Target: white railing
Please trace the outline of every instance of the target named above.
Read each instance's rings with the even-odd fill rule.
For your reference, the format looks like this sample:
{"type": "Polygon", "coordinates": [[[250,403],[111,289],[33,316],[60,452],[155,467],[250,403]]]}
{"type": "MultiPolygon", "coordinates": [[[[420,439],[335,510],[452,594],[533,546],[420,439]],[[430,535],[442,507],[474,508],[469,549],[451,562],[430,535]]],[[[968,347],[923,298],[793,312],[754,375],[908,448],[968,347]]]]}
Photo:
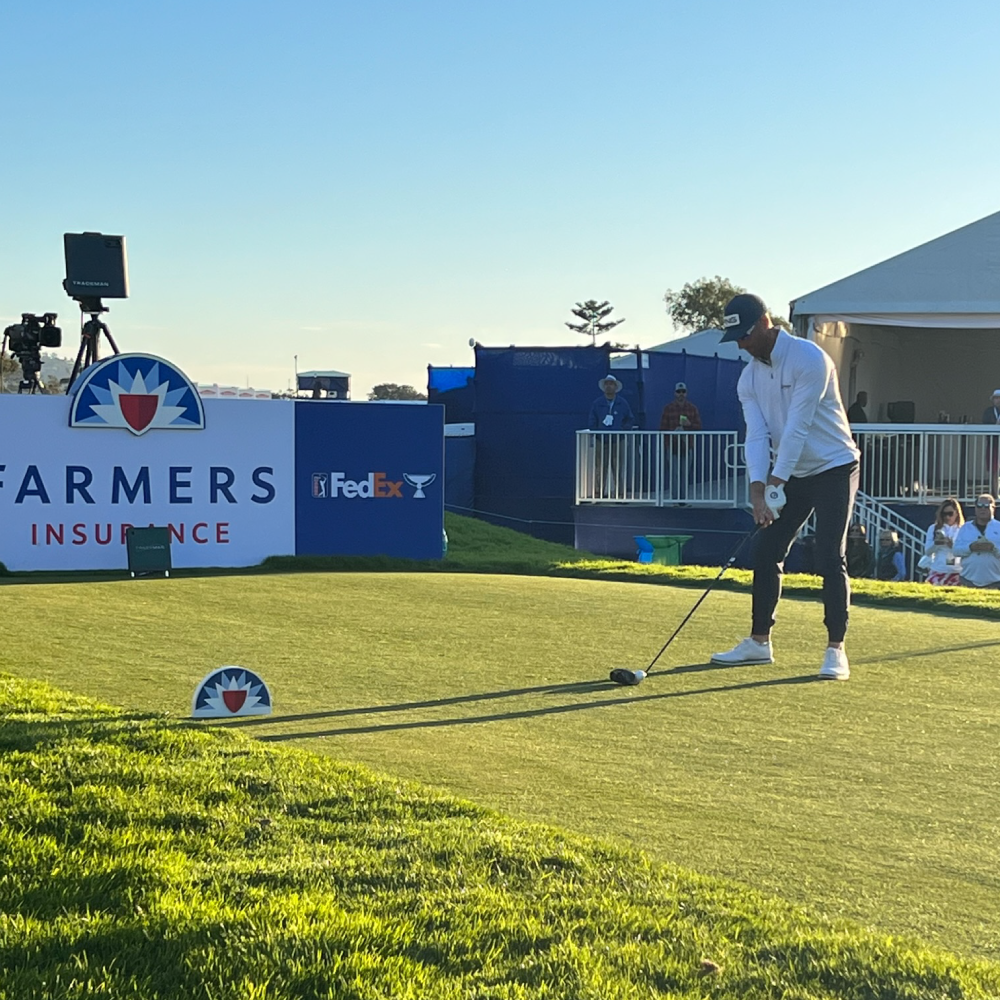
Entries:
{"type": "Polygon", "coordinates": [[[734,507],[745,505],[745,473],[737,433],[733,431],[700,431],[678,432],[652,431],[578,431],[577,436],[577,504],[590,502],[662,506],[671,505],[734,507]]]}
{"type": "MultiPolygon", "coordinates": [[[[918,569],[918,561],[924,554],[925,532],[916,525],[890,507],[859,490],[856,496],[851,522],[864,526],[866,539],[872,549],[874,561],[878,558],[880,533],[884,530],[896,531],[902,547],[908,580],[922,579],[923,575],[918,569]]],[[[804,524],[799,537],[804,538],[815,534],[815,513],[804,524]]]]}
{"type": "Polygon", "coordinates": [[[951,495],[964,504],[972,503],[980,493],[987,492],[996,495],[1000,452],[1000,426],[867,424],[853,426],[852,431],[861,451],[861,489],[871,498],[893,502],[938,503],[951,495]]]}

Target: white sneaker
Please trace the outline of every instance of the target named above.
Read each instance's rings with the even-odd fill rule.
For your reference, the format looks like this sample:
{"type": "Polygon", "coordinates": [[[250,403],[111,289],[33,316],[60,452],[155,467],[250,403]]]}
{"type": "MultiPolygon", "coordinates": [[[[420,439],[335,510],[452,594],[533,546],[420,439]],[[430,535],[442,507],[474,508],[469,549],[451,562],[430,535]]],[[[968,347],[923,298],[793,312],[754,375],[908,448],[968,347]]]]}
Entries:
{"type": "Polygon", "coordinates": [[[818,675],[820,679],[835,680],[847,680],[850,676],[850,669],[845,649],[827,648],[822,666],[818,675]]]}
{"type": "Polygon", "coordinates": [[[765,664],[773,663],[772,645],[769,640],[763,643],[759,643],[751,637],[747,637],[730,650],[725,652],[711,654],[711,662],[720,664],[733,665],[742,665],[765,664]]]}

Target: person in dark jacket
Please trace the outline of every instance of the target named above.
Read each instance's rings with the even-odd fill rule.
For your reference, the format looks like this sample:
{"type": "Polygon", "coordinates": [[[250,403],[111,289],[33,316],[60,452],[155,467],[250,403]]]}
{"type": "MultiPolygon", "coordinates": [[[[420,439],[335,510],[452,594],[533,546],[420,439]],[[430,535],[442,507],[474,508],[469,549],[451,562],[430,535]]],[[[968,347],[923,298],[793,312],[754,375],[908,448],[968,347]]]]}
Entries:
{"type": "Polygon", "coordinates": [[[868,423],[868,418],[865,408],[868,403],[868,394],[864,391],[859,391],[855,400],[847,410],[847,417],[850,424],[863,423],[868,423]]]}
{"type": "Polygon", "coordinates": [[[593,445],[595,484],[594,496],[598,498],[620,499],[619,471],[623,460],[627,455],[625,444],[618,436],[606,432],[633,430],[635,426],[634,416],[628,402],[620,394],[622,383],[614,375],[610,374],[598,382],[602,393],[591,405],[588,428],[597,433],[593,445]]]}
{"type": "Polygon", "coordinates": [[[905,560],[898,535],[895,531],[885,529],[880,532],[879,541],[879,548],[876,564],[876,577],[880,580],[894,582],[900,582],[905,581],[907,577],[905,560]]]}
{"type": "Polygon", "coordinates": [[[855,522],[848,529],[846,548],[846,556],[847,570],[850,577],[855,578],[867,578],[872,576],[874,568],[875,559],[873,550],[866,538],[866,530],[863,524],[855,522]]]}
{"type": "Polygon", "coordinates": [[[628,402],[619,394],[623,384],[613,375],[609,374],[598,383],[602,393],[591,405],[588,428],[595,431],[634,430],[634,417],[628,402]]]}

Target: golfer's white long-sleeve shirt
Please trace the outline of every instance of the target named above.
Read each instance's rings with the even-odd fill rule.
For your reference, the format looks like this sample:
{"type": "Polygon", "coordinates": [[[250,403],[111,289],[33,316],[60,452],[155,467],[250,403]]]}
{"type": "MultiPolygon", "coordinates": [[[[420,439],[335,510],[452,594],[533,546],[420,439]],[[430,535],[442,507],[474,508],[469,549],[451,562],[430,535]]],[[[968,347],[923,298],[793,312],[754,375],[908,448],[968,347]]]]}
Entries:
{"type": "Polygon", "coordinates": [[[816,343],[791,336],[782,329],[778,334],[768,363],[753,357],[739,378],[738,393],[747,426],[745,449],[749,481],[766,482],[769,472],[778,479],[810,476],[858,460],[859,452],[853,440],[840,394],[836,370],[830,357],[816,343]]]}

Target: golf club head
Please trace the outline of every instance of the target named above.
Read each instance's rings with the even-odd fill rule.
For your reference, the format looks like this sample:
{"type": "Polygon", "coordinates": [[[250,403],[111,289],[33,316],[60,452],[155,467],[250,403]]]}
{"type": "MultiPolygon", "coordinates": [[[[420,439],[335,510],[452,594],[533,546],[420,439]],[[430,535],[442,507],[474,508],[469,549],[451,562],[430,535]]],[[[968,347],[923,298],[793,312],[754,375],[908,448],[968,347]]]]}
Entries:
{"type": "Polygon", "coordinates": [[[624,668],[615,668],[610,673],[609,677],[611,681],[619,685],[635,686],[641,683],[646,677],[646,672],[640,669],[635,671],[624,668]]]}

